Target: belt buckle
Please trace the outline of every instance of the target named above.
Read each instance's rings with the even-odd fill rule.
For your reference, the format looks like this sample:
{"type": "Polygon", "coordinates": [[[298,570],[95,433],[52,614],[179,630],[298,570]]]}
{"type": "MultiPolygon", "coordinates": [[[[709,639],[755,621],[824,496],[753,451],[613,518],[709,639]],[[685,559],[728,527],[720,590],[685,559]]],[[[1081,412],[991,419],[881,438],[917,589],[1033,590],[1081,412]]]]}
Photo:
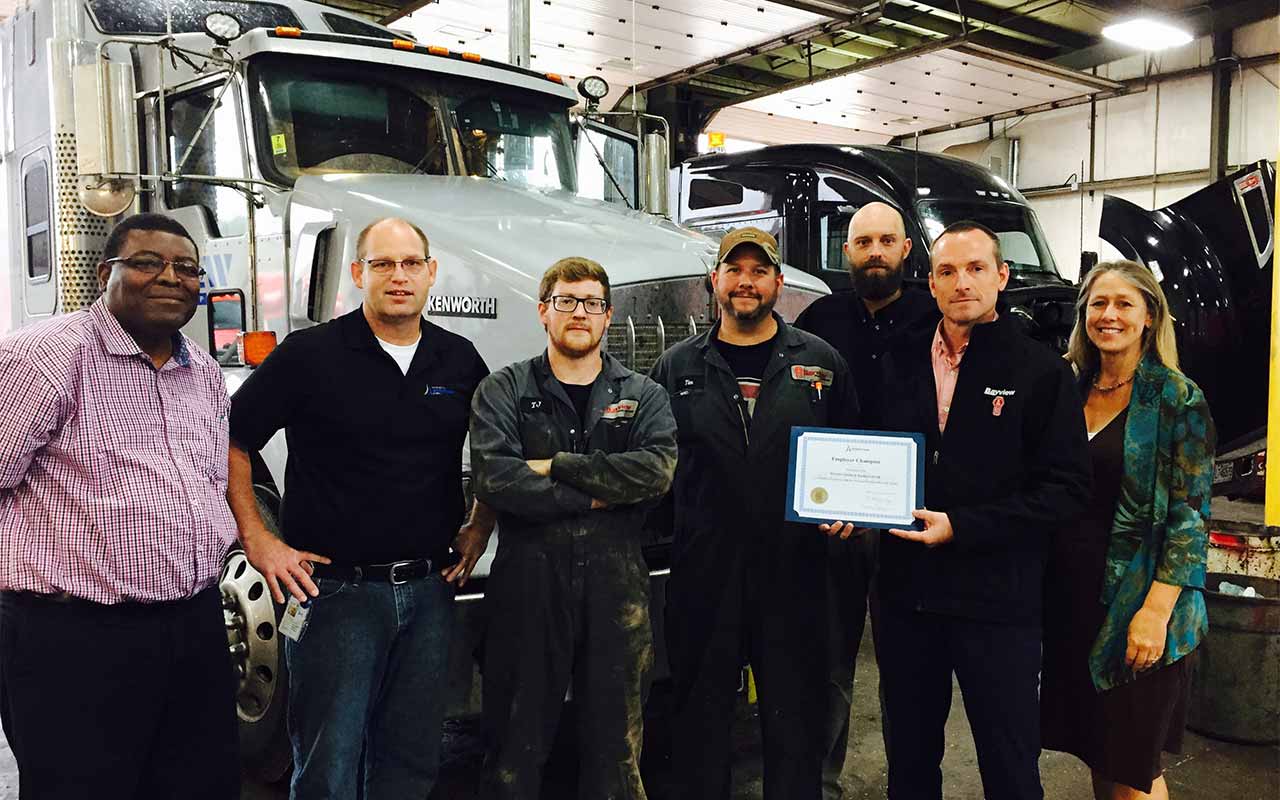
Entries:
{"type": "Polygon", "coordinates": [[[389,572],[389,582],[393,585],[402,585],[408,582],[408,578],[402,579],[398,579],[396,573],[398,568],[408,566],[412,564],[412,560],[394,562],[390,567],[389,572]]]}

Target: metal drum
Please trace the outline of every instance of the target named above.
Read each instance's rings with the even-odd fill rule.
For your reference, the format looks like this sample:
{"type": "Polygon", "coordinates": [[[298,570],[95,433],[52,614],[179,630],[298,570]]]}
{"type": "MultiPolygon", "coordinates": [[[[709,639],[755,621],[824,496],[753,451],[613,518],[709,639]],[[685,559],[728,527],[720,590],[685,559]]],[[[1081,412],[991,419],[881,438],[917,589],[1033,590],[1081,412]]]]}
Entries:
{"type": "Polygon", "coordinates": [[[1211,738],[1247,744],[1274,744],[1280,741],[1280,580],[1209,572],[1204,593],[1208,611],[1209,633],[1198,649],[1199,658],[1194,666],[1188,715],[1188,728],[1211,738]],[[1247,597],[1224,594],[1216,590],[1222,581],[1253,588],[1260,597],[1247,597]]]}

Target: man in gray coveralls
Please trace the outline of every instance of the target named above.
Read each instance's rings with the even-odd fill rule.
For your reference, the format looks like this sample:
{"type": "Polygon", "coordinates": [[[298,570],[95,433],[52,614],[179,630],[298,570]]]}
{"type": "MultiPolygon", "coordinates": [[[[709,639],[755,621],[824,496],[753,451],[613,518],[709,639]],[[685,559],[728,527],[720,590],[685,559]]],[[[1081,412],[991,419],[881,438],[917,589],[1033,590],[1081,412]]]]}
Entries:
{"type": "Polygon", "coordinates": [[[485,646],[483,694],[487,747],[482,798],[538,798],[544,765],[553,743],[565,695],[570,686],[578,708],[581,755],[579,798],[641,800],[646,797],[639,774],[644,678],[653,661],[653,641],[648,612],[649,576],[640,550],[646,506],[668,492],[677,462],[676,428],[665,389],[600,351],[601,340],[612,316],[608,276],[599,264],[584,258],[565,258],[553,265],[541,280],[539,314],[549,336],[545,354],[500,370],[481,382],[474,399],[470,440],[477,498],[498,512],[500,541],[488,582],[489,623],[485,646]]]}

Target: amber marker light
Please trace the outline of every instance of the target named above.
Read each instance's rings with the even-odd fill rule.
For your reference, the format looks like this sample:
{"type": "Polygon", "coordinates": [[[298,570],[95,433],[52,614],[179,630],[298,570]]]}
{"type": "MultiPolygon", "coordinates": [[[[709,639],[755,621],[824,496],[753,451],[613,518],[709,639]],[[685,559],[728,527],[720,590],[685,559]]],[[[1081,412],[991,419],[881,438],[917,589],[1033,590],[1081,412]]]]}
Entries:
{"type": "Polygon", "coordinates": [[[413,50],[416,46],[414,42],[404,39],[392,39],[392,45],[395,49],[406,50],[413,50]]]}
{"type": "Polygon", "coordinates": [[[564,83],[562,76],[556,73],[545,73],[545,77],[549,80],[562,84],[564,83]]]}
{"type": "Polygon", "coordinates": [[[285,26],[277,26],[275,29],[275,34],[281,37],[300,38],[302,34],[301,29],[297,27],[285,26]]]}
{"type": "Polygon", "coordinates": [[[463,52],[461,55],[462,59],[471,62],[479,63],[483,60],[480,54],[469,52],[463,52]]]}
{"type": "Polygon", "coordinates": [[[426,47],[429,54],[440,56],[447,56],[451,53],[447,48],[435,45],[426,47]]]}
{"type": "Polygon", "coordinates": [[[255,367],[260,365],[275,348],[278,342],[275,331],[251,331],[240,334],[237,344],[242,363],[248,366],[255,367]]]}

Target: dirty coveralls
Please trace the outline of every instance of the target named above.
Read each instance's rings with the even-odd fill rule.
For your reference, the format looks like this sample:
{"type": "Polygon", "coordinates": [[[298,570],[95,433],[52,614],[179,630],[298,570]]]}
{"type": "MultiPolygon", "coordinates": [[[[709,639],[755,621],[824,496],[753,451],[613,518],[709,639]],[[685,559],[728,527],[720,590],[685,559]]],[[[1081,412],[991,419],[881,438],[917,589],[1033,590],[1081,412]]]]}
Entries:
{"type": "Polygon", "coordinates": [[[643,522],[648,506],[668,491],[676,462],[675,424],[666,393],[658,385],[604,353],[602,370],[592,385],[585,426],[543,355],[508,367],[483,380],[475,396],[470,438],[476,495],[499,513],[499,545],[487,584],[488,620],[483,668],[483,712],[488,743],[482,798],[536,798],[570,683],[578,714],[581,763],[578,796],[592,800],[646,798],[638,770],[643,727],[643,682],[654,658],[649,613],[649,576],[641,551],[643,522]],[[552,458],[551,477],[535,475],[525,461],[552,458]],[[610,507],[591,511],[592,497],[610,507]]]}
{"type": "Polygon", "coordinates": [[[660,358],[651,375],[669,391],[678,426],[679,462],[671,493],[673,521],[672,573],[667,586],[666,632],[675,698],[672,757],[679,800],[727,800],[730,791],[731,731],[740,667],[750,662],[758,693],[764,755],[764,799],[769,800],[819,800],[822,774],[828,669],[827,541],[816,525],[784,522],[791,426],[856,428],[859,404],[845,360],[822,339],[790,326],[775,314],[779,328],[750,418],[742,406],[739,382],[714,342],[719,327],[673,346],[660,358]],[[829,379],[819,391],[817,376],[829,379]]]}

